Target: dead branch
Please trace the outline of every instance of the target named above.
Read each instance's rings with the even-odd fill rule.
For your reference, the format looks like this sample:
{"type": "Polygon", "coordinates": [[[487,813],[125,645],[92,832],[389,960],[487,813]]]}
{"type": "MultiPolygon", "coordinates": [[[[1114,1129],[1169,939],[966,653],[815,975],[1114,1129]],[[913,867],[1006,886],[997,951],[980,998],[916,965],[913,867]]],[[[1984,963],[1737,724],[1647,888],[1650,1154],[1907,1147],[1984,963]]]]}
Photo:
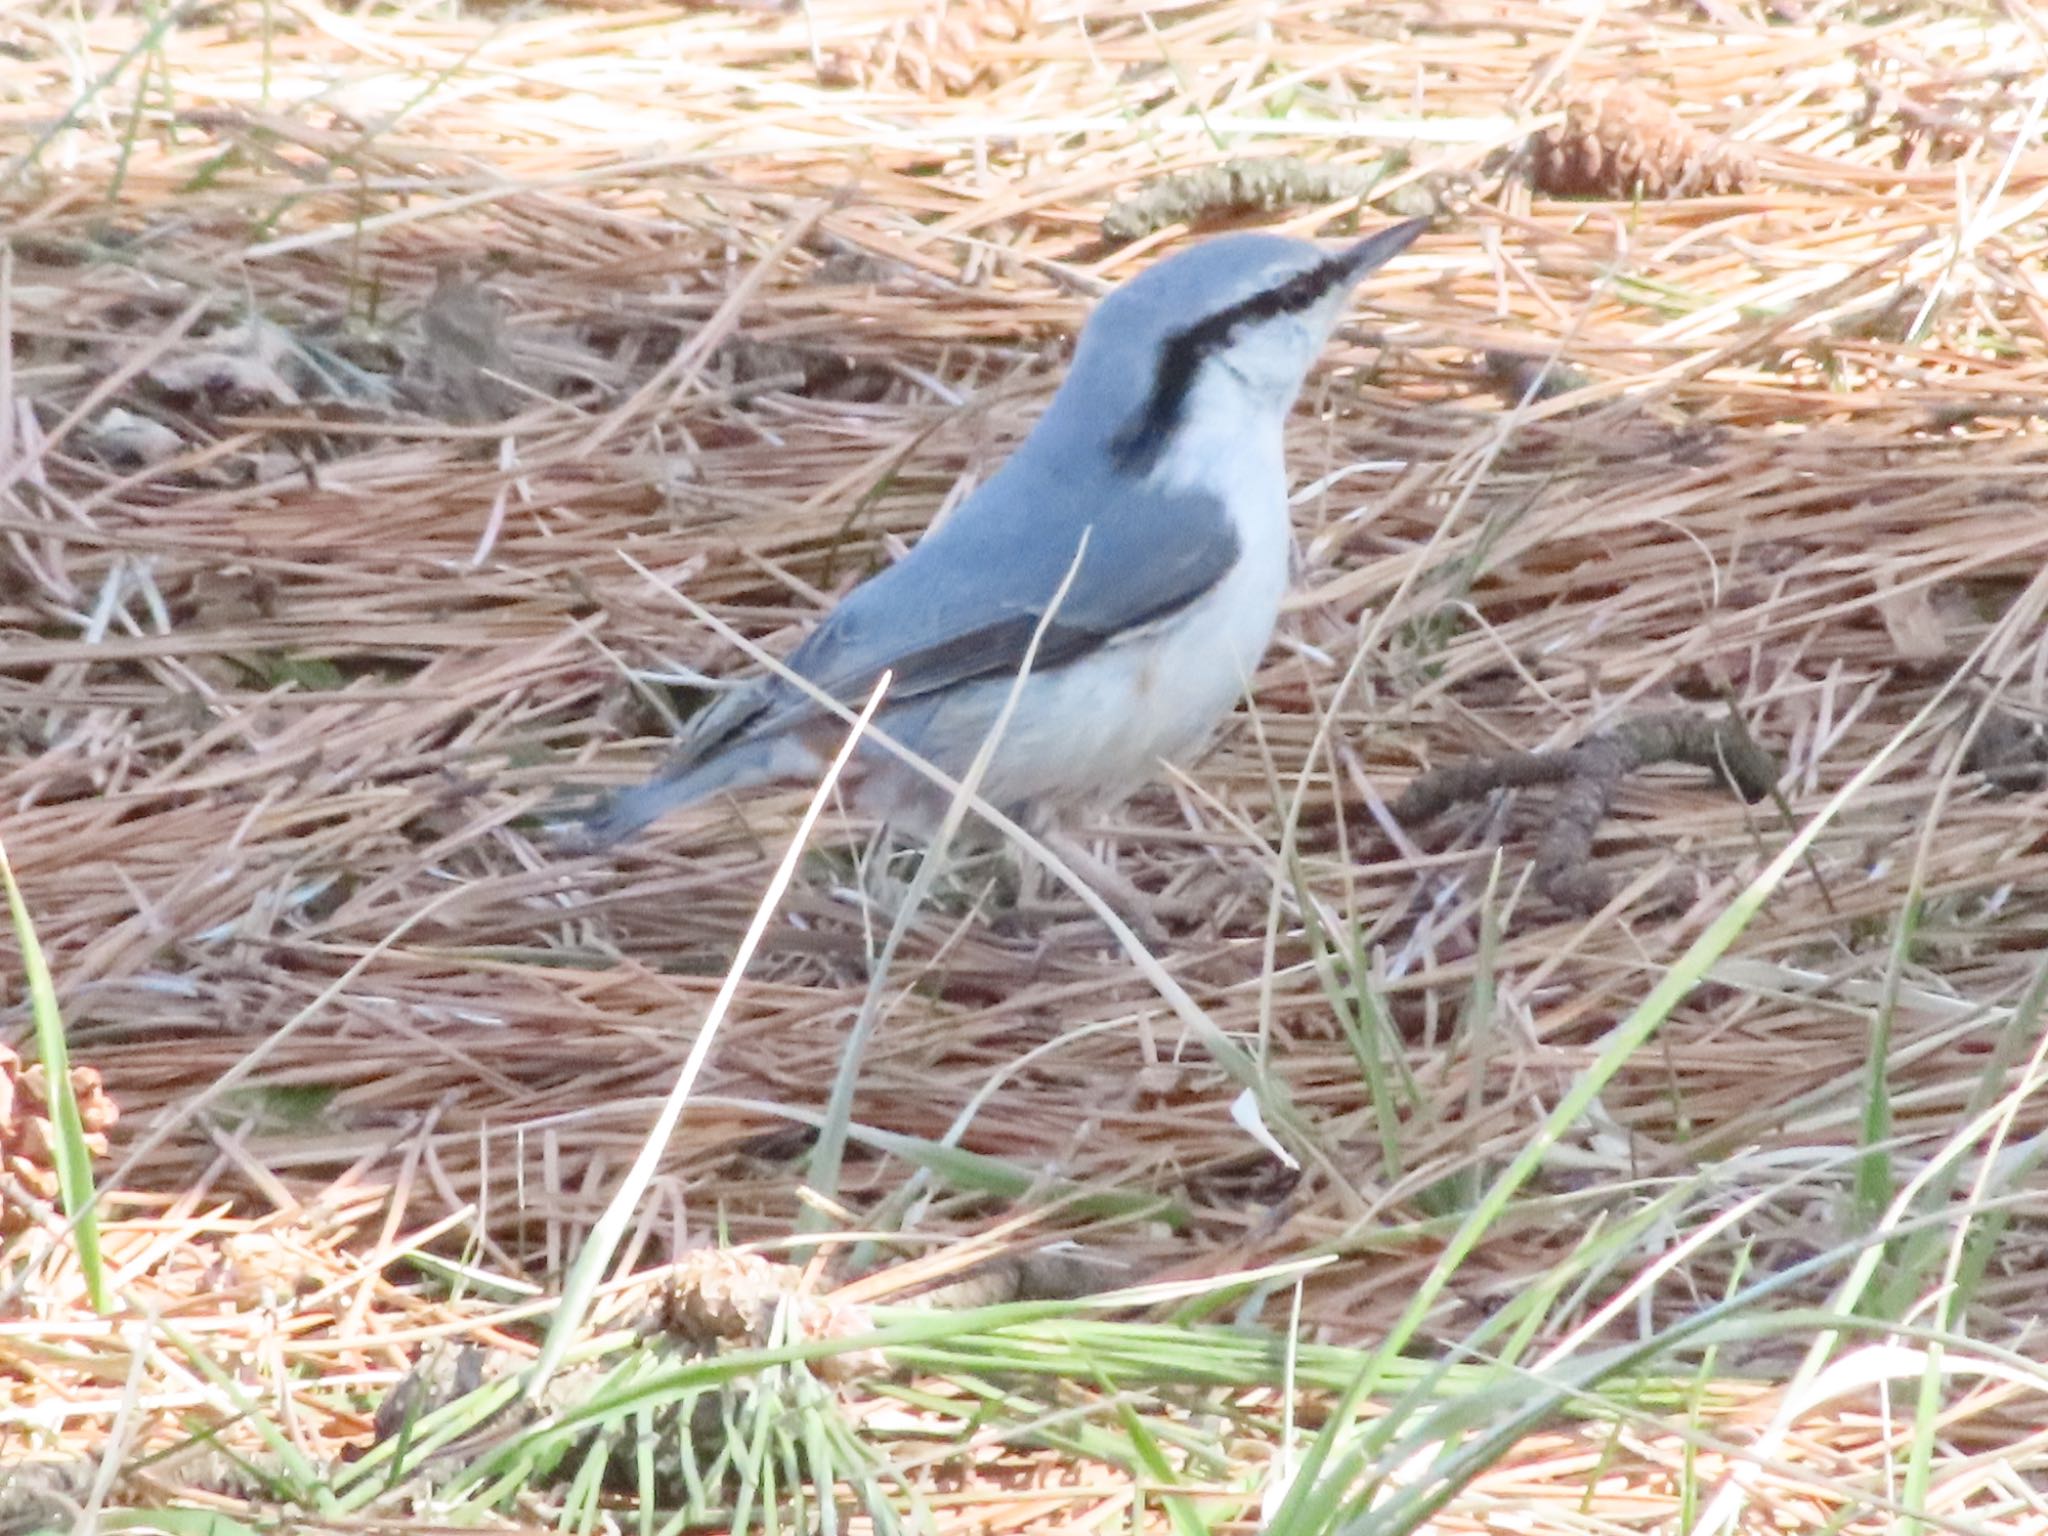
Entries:
{"type": "Polygon", "coordinates": [[[1682,763],[1709,769],[1748,803],[1768,796],[1779,771],[1775,760],[1755,743],[1740,721],[1730,718],[1715,720],[1683,711],[1642,716],[1622,723],[1571,748],[1552,752],[1513,752],[1433,769],[1417,777],[1389,809],[1404,825],[1426,822],[1456,803],[1484,798],[1497,790],[1560,785],[1535,861],[1536,887],[1561,906],[1579,912],[1597,911],[1612,896],[1612,881],[1591,867],[1592,843],[1624,776],[1657,763],[1682,763]]]}

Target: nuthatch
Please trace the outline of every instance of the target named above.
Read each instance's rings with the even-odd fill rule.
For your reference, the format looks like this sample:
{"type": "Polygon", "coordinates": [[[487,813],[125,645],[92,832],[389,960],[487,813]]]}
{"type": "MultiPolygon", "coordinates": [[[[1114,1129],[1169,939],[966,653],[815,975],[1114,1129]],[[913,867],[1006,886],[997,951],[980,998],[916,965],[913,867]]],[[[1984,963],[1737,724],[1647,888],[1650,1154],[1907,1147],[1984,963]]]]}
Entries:
{"type": "MultiPolygon", "coordinates": [[[[1167,258],[1105,296],[1084,327],[1072,366],[1043,417],[1001,469],[900,560],[848,593],[788,658],[788,667],[830,697],[857,708],[886,669],[893,677],[875,723],[894,740],[959,779],[1002,712],[1034,634],[1038,651],[979,787],[1006,814],[1032,821],[1113,800],[1200,747],[1243,692],[1270,640],[1287,583],[1291,544],[1282,430],[1292,404],[1359,278],[1409,246],[1426,224],[1412,219],[1338,251],[1258,232],[1218,237],[1167,258]]],[[[589,822],[589,843],[608,845],[667,812],[723,790],[819,775],[845,736],[845,723],[787,680],[768,674],[725,693],[687,723],[671,758],[649,782],[613,797],[589,822]]],[[[949,797],[882,747],[864,745],[849,778],[856,805],[888,822],[930,825],[949,797]]]]}

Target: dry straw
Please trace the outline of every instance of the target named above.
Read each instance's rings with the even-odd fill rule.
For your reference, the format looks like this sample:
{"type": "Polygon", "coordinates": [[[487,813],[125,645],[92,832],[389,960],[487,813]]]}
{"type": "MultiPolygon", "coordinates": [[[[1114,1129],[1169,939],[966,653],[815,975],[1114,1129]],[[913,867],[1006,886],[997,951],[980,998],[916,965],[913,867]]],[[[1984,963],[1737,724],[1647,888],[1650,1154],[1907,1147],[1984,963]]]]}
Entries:
{"type": "MultiPolygon", "coordinates": [[[[2043,42],[2020,15],[1680,3],[991,5],[978,33],[901,4],[395,9],[252,0],[178,10],[29,3],[1,17],[0,773],[8,846],[61,990],[74,1052],[120,1107],[113,1154],[154,1142],[106,1201],[105,1244],[127,1305],[170,1317],[249,1380],[377,1390],[424,1339],[479,1333],[571,1259],[652,1125],[804,801],[802,790],[708,806],[571,875],[535,830],[560,795],[641,774],[665,725],[647,674],[708,687],[740,658],[655,593],[619,552],[772,651],[997,465],[1046,397],[1086,300],[1184,232],[1105,240],[1102,213],[1164,175],[1273,156],[1376,173],[1356,185],[1461,189],[1440,226],[1379,281],[1309,387],[1291,436],[1301,577],[1247,712],[1192,774],[1154,786],[1099,830],[1102,852],[1170,914],[1164,968],[1285,1090],[1324,1153],[1297,1184],[1230,1119],[1233,1084],[1084,909],[999,924],[973,865],[911,922],[859,1081],[836,1219],[898,1218],[919,1246],[990,1232],[1087,1237],[1143,1280],[1185,1280],[1339,1248],[1303,1281],[1302,1333],[1376,1339],[1434,1257],[1417,1227],[1462,1179],[1511,1159],[1612,1026],[1793,833],[1689,769],[1627,780],[1593,850],[1612,897],[1589,918],[1522,887],[1543,813],[1510,797],[1398,829],[1385,809],[1419,770],[1505,749],[1554,750],[1651,710],[1739,711],[1802,822],[1947,685],[1958,704],[1906,742],[1463,1270],[1439,1320],[1447,1335],[1535,1282],[1568,1234],[1622,1218],[1661,1180],[1698,1174],[1705,1208],[1743,1211],[1610,1328],[1652,1327],[1854,1229],[1874,1038],[1887,1045],[1883,1142],[1903,1184],[1980,1105],[2048,930],[2048,810],[2033,780],[1965,771],[1969,732],[2048,709],[2041,413],[2048,400],[2048,152],[2037,133],[2043,42]],[[1551,197],[1530,158],[1567,109],[1624,90],[1636,119],[1742,173],[1551,197]],[[950,1136],[1023,1178],[1009,1200],[934,1192],[896,1211],[909,1168],[877,1145],[950,1136]],[[1398,1102],[1374,1101],[1340,1016],[1378,1001],[1398,1102]],[[396,1259],[420,1243],[472,1278],[434,1300],[396,1259]]],[[[797,1228],[802,1129],[825,1102],[889,912],[860,827],[831,819],[759,953],[631,1237],[649,1263],[703,1241],[774,1242],[797,1228]]],[[[90,1313],[49,1222],[27,1221],[8,1251],[7,1453],[135,1455],[237,1414],[207,1381],[90,1313]]],[[[1532,1529],[1572,1525],[1596,1462],[1621,1520],[1674,1520],[1674,1433],[1614,1443],[1566,1426],[1519,1444],[1453,1513],[1467,1525],[1503,1497],[1532,1529]]],[[[1939,1488],[1958,1521],[2038,1520],[2040,1393],[1991,1379],[1952,1399],[1939,1488]]],[[[1824,1527],[1907,1441],[1867,1394],[1816,1408],[1747,1493],[1755,1519],[1824,1527]]],[[[1032,1490],[1043,1452],[1013,1446],[937,1504],[1007,1530],[1123,1509],[1131,1485],[1032,1490]]],[[[1974,1293],[1977,1337],[2028,1354],[2044,1255],[2038,1199],[2016,1199],[1974,1293]]],[[[318,1394],[292,1410],[309,1455],[363,1440],[362,1420],[318,1394]]],[[[1346,202],[1262,210],[1264,226],[1333,234],[1386,215],[1346,202]]],[[[1716,1445],[1786,1401],[1746,1386],[1716,1445]]],[[[2002,1123],[2003,1146],[2048,1129],[2031,1097],[2002,1123]]]]}

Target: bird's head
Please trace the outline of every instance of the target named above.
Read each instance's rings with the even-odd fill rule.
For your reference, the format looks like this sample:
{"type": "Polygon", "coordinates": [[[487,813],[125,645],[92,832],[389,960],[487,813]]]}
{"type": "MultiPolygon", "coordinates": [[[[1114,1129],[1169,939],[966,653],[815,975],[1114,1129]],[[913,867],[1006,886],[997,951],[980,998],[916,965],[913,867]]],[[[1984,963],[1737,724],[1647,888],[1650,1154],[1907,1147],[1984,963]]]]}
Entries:
{"type": "Polygon", "coordinates": [[[1110,450],[1124,470],[1147,473],[1159,462],[1199,401],[1225,410],[1247,429],[1280,424],[1360,278],[1411,244],[1428,223],[1418,219],[1395,225],[1348,247],[1330,249],[1283,236],[1247,232],[1206,241],[1162,261],[1105,296],[1087,323],[1055,413],[1108,432],[1110,450]]]}

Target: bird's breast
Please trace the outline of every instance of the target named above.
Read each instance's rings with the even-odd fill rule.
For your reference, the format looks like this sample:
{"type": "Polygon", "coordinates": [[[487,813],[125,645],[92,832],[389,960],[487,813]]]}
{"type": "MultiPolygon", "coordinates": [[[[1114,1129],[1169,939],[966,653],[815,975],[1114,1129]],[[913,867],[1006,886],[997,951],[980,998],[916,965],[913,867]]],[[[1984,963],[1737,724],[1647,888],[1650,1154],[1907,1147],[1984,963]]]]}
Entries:
{"type": "Polygon", "coordinates": [[[1228,668],[1248,679],[1267,646],[1287,586],[1292,542],[1280,434],[1273,432],[1239,432],[1231,450],[1214,453],[1203,467],[1199,488],[1218,498],[1230,519],[1238,546],[1238,559],[1214,589],[1189,609],[1178,648],[1193,658],[1230,664],[1228,668]]]}
{"type": "Polygon", "coordinates": [[[1155,637],[1134,637],[1124,660],[1136,685],[1120,736],[1142,759],[1184,758],[1202,747],[1220,718],[1239,701],[1267,649],[1288,583],[1291,539],[1284,478],[1276,453],[1260,453],[1254,445],[1233,463],[1229,477],[1211,477],[1204,488],[1222,499],[1237,535],[1238,558],[1214,587],[1162,625],[1155,637]]]}

